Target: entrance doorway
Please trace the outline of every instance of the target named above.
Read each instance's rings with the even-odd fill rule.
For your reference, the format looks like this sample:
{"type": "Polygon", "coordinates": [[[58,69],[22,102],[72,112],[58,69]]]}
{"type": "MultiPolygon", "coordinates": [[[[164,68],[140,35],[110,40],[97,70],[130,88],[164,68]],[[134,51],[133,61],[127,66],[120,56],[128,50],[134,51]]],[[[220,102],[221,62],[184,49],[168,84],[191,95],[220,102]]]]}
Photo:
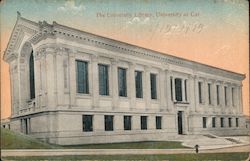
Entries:
{"type": "Polygon", "coordinates": [[[183,111],[178,111],[177,115],[178,117],[178,134],[183,134],[183,111]]]}

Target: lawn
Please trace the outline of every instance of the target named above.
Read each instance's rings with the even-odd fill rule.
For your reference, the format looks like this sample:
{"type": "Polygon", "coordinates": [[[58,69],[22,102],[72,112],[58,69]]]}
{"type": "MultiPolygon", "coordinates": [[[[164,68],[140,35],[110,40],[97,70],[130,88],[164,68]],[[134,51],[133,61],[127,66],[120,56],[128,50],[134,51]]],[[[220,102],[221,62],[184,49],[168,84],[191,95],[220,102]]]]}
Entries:
{"type": "Polygon", "coordinates": [[[36,160],[61,160],[59,161],[69,160],[73,161],[78,160],[125,160],[155,160],[176,161],[242,161],[240,160],[244,161],[248,158],[248,153],[218,153],[214,154],[178,154],[158,155],[109,155],[99,156],[95,155],[89,156],[59,156],[39,157],[5,157],[2,159],[15,160],[21,160],[25,161],[36,160]]]}
{"type": "Polygon", "coordinates": [[[21,133],[14,132],[7,129],[1,128],[1,149],[47,149],[60,148],[59,146],[53,145],[48,144],[40,141],[29,136],[25,135],[21,133]]]}
{"type": "Polygon", "coordinates": [[[11,131],[10,130],[1,128],[1,148],[4,149],[58,149],[64,148],[91,149],[172,149],[187,148],[183,146],[182,147],[181,142],[169,141],[155,141],[135,142],[118,143],[98,144],[78,145],[61,146],[57,145],[53,145],[46,143],[40,141],[24,134],[11,131]]]}

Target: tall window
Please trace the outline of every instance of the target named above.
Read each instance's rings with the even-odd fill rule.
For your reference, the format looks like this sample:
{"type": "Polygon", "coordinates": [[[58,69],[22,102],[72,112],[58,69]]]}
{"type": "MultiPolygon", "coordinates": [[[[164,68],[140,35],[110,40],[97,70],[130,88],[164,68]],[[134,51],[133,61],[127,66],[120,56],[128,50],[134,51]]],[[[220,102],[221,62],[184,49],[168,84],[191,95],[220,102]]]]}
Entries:
{"type": "Polygon", "coordinates": [[[216,89],[217,99],[217,105],[221,104],[220,103],[220,98],[219,85],[216,85],[216,89]]]}
{"type": "Polygon", "coordinates": [[[106,115],[104,116],[105,122],[105,131],[113,131],[113,117],[115,116],[111,115],[106,115]]]}
{"type": "Polygon", "coordinates": [[[211,105],[211,85],[212,84],[208,83],[208,97],[209,105],[211,105]]]}
{"type": "Polygon", "coordinates": [[[141,130],[146,130],[147,128],[147,116],[141,116],[141,130]]]}
{"type": "Polygon", "coordinates": [[[232,86],[232,106],[235,106],[235,101],[234,96],[235,90],[232,86]]]}
{"type": "Polygon", "coordinates": [[[232,127],[232,118],[228,118],[228,121],[229,127],[232,127]]]}
{"type": "Polygon", "coordinates": [[[88,63],[84,61],[76,60],[77,66],[77,92],[80,93],[88,94],[89,93],[89,89],[88,74],[88,63]]]}
{"type": "Polygon", "coordinates": [[[98,65],[99,71],[99,94],[102,95],[109,95],[109,81],[108,77],[109,77],[108,71],[108,67],[109,66],[100,64],[98,65]]]}
{"type": "Polygon", "coordinates": [[[225,106],[227,106],[227,88],[228,87],[224,86],[224,96],[225,102],[225,106]]]}
{"type": "Polygon", "coordinates": [[[203,128],[207,128],[207,117],[203,117],[203,128]]]}
{"type": "Polygon", "coordinates": [[[156,129],[162,129],[162,117],[160,116],[156,116],[156,129]]]}
{"type": "Polygon", "coordinates": [[[199,98],[199,103],[202,103],[203,102],[202,97],[202,82],[198,82],[198,86],[199,98]]]}
{"type": "Polygon", "coordinates": [[[224,118],[220,118],[221,127],[224,127],[224,118]]]}
{"type": "Polygon", "coordinates": [[[150,76],[151,90],[151,99],[157,99],[157,91],[156,78],[156,74],[152,74],[151,72],[150,76]]]}
{"type": "Polygon", "coordinates": [[[170,81],[171,96],[171,100],[173,101],[173,78],[171,76],[170,81]]]}
{"type": "Polygon", "coordinates": [[[216,126],[216,117],[212,117],[212,127],[215,128],[216,126]]]}
{"type": "Polygon", "coordinates": [[[142,72],[140,71],[135,71],[135,78],[136,92],[136,98],[143,98],[143,93],[142,78],[142,72]]]}
{"type": "Polygon", "coordinates": [[[124,130],[131,130],[131,116],[124,116],[124,130]]]}
{"type": "Polygon", "coordinates": [[[236,118],[236,127],[239,127],[239,118],[236,118]]]}
{"type": "Polygon", "coordinates": [[[185,95],[185,101],[187,101],[187,80],[185,80],[184,83],[185,95]]]}
{"type": "Polygon", "coordinates": [[[93,131],[93,116],[91,115],[84,115],[82,116],[83,130],[84,132],[88,132],[93,131]]]}
{"type": "Polygon", "coordinates": [[[182,80],[178,78],[176,78],[175,81],[175,93],[176,101],[182,101],[182,80]]]}
{"type": "Polygon", "coordinates": [[[29,74],[30,88],[30,99],[36,98],[35,97],[35,85],[34,70],[34,61],[33,52],[32,50],[29,60],[29,74]]]}
{"type": "Polygon", "coordinates": [[[118,80],[119,92],[119,96],[126,97],[127,97],[127,86],[126,73],[126,69],[120,68],[118,68],[118,80]]]}

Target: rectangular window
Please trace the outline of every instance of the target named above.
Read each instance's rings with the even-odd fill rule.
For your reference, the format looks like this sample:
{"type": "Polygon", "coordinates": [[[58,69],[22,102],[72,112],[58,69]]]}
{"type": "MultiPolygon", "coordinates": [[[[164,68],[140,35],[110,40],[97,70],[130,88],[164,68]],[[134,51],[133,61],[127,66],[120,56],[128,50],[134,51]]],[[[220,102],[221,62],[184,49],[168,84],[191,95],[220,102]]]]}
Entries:
{"type": "Polygon", "coordinates": [[[212,117],[212,127],[215,128],[216,126],[216,117],[212,117]]]}
{"type": "Polygon", "coordinates": [[[109,66],[100,64],[98,65],[99,77],[99,94],[102,95],[109,95],[109,76],[108,71],[108,67],[109,66]]]}
{"type": "Polygon", "coordinates": [[[141,130],[146,130],[147,128],[147,116],[141,116],[141,130]]]}
{"type": "Polygon", "coordinates": [[[239,118],[236,118],[236,127],[239,127],[239,118]]]}
{"type": "Polygon", "coordinates": [[[84,132],[88,132],[93,131],[93,116],[91,115],[84,115],[82,116],[83,130],[84,132]]]}
{"type": "Polygon", "coordinates": [[[219,85],[216,85],[216,89],[217,99],[217,105],[221,104],[220,103],[220,98],[219,85]]]}
{"type": "Polygon", "coordinates": [[[227,88],[228,87],[224,86],[224,96],[225,102],[225,106],[227,106],[227,88]]]}
{"type": "Polygon", "coordinates": [[[152,74],[151,72],[150,76],[151,90],[151,99],[157,99],[157,89],[156,78],[156,74],[152,74]]]}
{"type": "Polygon", "coordinates": [[[208,97],[209,105],[211,105],[211,85],[212,84],[208,83],[208,97]]]}
{"type": "Polygon", "coordinates": [[[77,92],[80,93],[88,94],[89,93],[89,89],[88,74],[88,63],[84,61],[82,61],[76,60],[77,66],[77,92]]]}
{"type": "Polygon", "coordinates": [[[143,93],[142,78],[142,72],[140,71],[135,71],[135,78],[136,92],[136,98],[143,98],[143,93]]]}
{"type": "Polygon", "coordinates": [[[221,127],[224,127],[224,118],[220,118],[221,127]]]}
{"type": "Polygon", "coordinates": [[[207,128],[207,117],[203,117],[203,128],[207,128]]]}
{"type": "Polygon", "coordinates": [[[232,121],[231,120],[233,119],[229,118],[228,119],[228,123],[229,127],[232,127],[232,121]]]}
{"type": "Polygon", "coordinates": [[[171,100],[173,101],[173,78],[171,76],[170,81],[171,96],[171,100]]]}
{"type": "Polygon", "coordinates": [[[235,90],[236,89],[232,88],[232,106],[235,106],[235,102],[234,99],[235,101],[234,96],[235,90]]]}
{"type": "Polygon", "coordinates": [[[184,83],[185,95],[185,101],[187,101],[187,80],[185,80],[184,83]]]}
{"type": "Polygon", "coordinates": [[[162,117],[160,116],[156,116],[156,129],[162,129],[162,117]]]}
{"type": "Polygon", "coordinates": [[[99,77],[99,94],[102,95],[109,95],[109,76],[108,71],[108,67],[109,66],[100,64],[98,65],[99,77]]]}
{"type": "Polygon", "coordinates": [[[126,97],[127,97],[127,84],[126,73],[126,69],[120,68],[118,68],[118,80],[119,92],[119,96],[126,97]]]}
{"type": "Polygon", "coordinates": [[[198,86],[199,98],[199,103],[202,103],[203,102],[202,97],[202,82],[198,82],[198,86]]]}
{"type": "Polygon", "coordinates": [[[113,120],[114,116],[112,115],[106,115],[104,116],[105,118],[105,131],[113,131],[113,120]]]}
{"type": "Polygon", "coordinates": [[[176,101],[182,101],[182,80],[178,78],[176,78],[175,81],[175,93],[176,101]]]}
{"type": "Polygon", "coordinates": [[[131,130],[131,116],[124,116],[124,130],[131,130]]]}

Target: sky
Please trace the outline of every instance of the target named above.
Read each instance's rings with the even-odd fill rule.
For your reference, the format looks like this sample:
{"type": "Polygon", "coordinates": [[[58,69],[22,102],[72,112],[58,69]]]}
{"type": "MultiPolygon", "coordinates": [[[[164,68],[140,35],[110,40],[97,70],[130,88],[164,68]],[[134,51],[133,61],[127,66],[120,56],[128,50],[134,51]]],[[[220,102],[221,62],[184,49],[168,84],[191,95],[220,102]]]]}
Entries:
{"type": "Polygon", "coordinates": [[[247,1],[243,0],[142,0],[66,0],[1,0],[0,5],[1,61],[1,119],[10,116],[10,85],[8,64],[3,61],[2,57],[5,50],[17,18],[17,11],[19,11],[23,17],[36,22],[45,20],[49,23],[55,21],[60,24],[88,32],[118,40],[150,49],[157,51],[210,65],[242,74],[246,74],[246,78],[243,82],[243,100],[244,114],[249,116],[249,46],[248,42],[249,38],[249,6],[247,1]]]}

